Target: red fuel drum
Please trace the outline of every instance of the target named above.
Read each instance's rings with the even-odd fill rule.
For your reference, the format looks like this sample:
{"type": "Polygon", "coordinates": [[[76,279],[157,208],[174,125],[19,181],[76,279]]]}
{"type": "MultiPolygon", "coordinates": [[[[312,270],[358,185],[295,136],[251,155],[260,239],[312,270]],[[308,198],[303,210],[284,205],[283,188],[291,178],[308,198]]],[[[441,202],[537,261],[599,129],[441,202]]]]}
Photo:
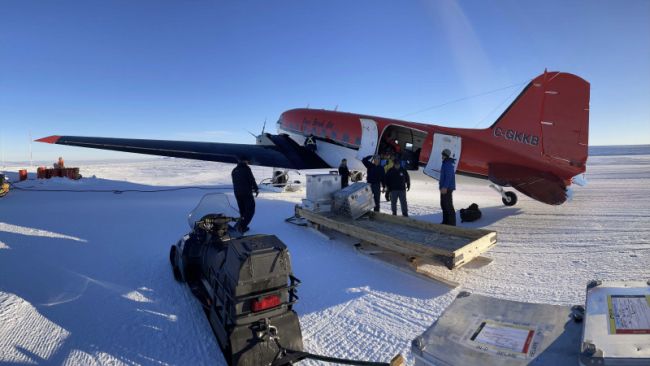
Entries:
{"type": "Polygon", "coordinates": [[[46,174],[47,168],[43,166],[37,168],[37,179],[46,179],[46,174]]]}

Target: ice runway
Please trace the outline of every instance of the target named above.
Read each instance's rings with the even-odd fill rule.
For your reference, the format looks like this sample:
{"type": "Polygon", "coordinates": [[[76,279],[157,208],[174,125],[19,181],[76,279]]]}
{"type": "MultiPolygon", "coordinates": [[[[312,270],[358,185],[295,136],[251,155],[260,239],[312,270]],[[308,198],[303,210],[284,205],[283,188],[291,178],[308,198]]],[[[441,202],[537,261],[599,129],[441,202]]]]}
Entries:
{"type": "MultiPolygon", "coordinates": [[[[12,190],[0,203],[0,364],[107,365],[225,364],[204,314],[188,289],[174,281],[167,258],[169,246],[188,230],[186,215],[206,192],[229,191],[231,165],[171,159],[81,164],[82,181],[59,180],[18,182],[17,188],[66,191],[52,192],[12,190]],[[163,188],[200,185],[211,188],[145,193],[118,191],[127,190],[151,191],[163,188]]],[[[329,241],[310,230],[284,223],[305,192],[282,194],[263,192],[257,200],[257,213],[251,225],[252,233],[276,234],[291,250],[295,275],[303,281],[297,310],[308,350],[334,356],[386,361],[401,351],[411,364],[410,341],[430,325],[461,290],[520,301],[560,304],[584,304],[585,284],[592,279],[624,280],[650,278],[650,155],[591,156],[587,172],[588,186],[575,188],[573,200],[559,207],[543,205],[519,194],[519,204],[506,208],[486,183],[460,181],[454,197],[457,210],[476,201],[484,212],[481,220],[464,226],[484,227],[498,232],[498,245],[486,253],[494,262],[478,270],[461,268],[449,276],[462,285],[457,290],[407,274],[357,254],[353,248],[336,241],[329,241]]],[[[441,221],[436,181],[418,177],[408,195],[410,214],[416,218],[433,222],[441,221]]],[[[270,168],[253,168],[258,181],[270,175],[270,168]]],[[[382,203],[382,211],[389,212],[389,203],[382,203]]]]}

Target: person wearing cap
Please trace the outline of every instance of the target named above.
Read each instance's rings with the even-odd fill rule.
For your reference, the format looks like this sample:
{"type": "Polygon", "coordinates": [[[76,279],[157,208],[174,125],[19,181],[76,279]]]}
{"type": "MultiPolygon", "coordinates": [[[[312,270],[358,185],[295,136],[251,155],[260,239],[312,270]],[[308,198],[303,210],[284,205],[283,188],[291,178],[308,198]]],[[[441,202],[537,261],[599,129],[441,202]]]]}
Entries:
{"type": "Polygon", "coordinates": [[[385,180],[386,184],[386,188],[390,193],[391,209],[392,215],[396,215],[397,211],[397,202],[399,199],[402,214],[404,217],[408,217],[408,210],[406,196],[406,191],[410,190],[410,178],[408,173],[401,165],[400,161],[396,158],[393,158],[393,164],[386,174],[385,180]]]}
{"type": "Polygon", "coordinates": [[[371,186],[372,191],[375,205],[374,209],[375,213],[380,211],[380,205],[381,187],[385,185],[384,181],[385,175],[384,168],[380,164],[379,156],[369,155],[362,159],[362,162],[367,169],[367,181],[371,186]]]}
{"type": "Polygon", "coordinates": [[[254,193],[257,198],[259,191],[256,181],[248,164],[250,160],[248,156],[241,156],[237,165],[231,172],[234,193],[237,202],[240,214],[240,218],[235,228],[241,233],[243,233],[249,230],[248,224],[251,222],[255,212],[255,200],[253,194],[254,193]]]}
{"type": "Polygon", "coordinates": [[[454,166],[455,160],[451,156],[451,151],[445,148],[442,152],[442,159],[443,159],[440,171],[439,187],[440,191],[440,201],[443,217],[442,224],[454,226],[456,225],[456,216],[454,207],[452,194],[455,189],[455,173],[454,166]]]}

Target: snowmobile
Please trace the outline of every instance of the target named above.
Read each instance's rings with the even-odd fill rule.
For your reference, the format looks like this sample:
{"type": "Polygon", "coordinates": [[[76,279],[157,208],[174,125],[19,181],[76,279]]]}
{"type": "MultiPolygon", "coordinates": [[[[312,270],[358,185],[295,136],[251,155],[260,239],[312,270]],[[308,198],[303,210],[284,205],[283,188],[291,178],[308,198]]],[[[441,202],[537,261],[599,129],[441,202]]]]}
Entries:
{"type": "Polygon", "coordinates": [[[286,355],[284,350],[302,351],[303,347],[301,331],[297,314],[292,309],[297,300],[296,289],[300,282],[292,273],[290,257],[287,247],[275,235],[254,235],[241,237],[230,224],[236,221],[239,216],[224,194],[206,194],[188,218],[191,231],[170,248],[169,257],[176,280],[187,283],[193,293],[202,305],[225,358],[229,364],[238,366],[269,365],[286,355]]]}
{"type": "Polygon", "coordinates": [[[255,235],[243,236],[231,225],[238,220],[238,214],[226,195],[219,193],[205,194],[195,209],[189,214],[188,221],[191,231],[171,247],[169,256],[175,280],[187,283],[191,291],[201,304],[226,360],[230,366],[280,366],[291,365],[303,359],[310,359],[338,364],[377,366],[396,366],[404,364],[403,356],[397,354],[390,363],[351,360],[314,354],[304,351],[301,330],[298,317],[293,308],[298,299],[296,292],[300,281],[293,275],[289,253],[285,244],[273,235],[255,235]]]}

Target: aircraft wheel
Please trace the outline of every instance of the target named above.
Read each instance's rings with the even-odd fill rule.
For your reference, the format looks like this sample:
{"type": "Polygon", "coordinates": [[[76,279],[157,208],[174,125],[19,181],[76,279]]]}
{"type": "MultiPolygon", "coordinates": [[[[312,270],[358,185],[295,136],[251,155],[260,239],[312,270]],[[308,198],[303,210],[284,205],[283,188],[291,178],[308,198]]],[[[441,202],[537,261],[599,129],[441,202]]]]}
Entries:
{"type": "Polygon", "coordinates": [[[510,200],[506,200],[506,198],[502,198],[502,202],[507,206],[514,206],[517,202],[517,195],[513,192],[509,191],[504,193],[508,198],[510,200]]]}

